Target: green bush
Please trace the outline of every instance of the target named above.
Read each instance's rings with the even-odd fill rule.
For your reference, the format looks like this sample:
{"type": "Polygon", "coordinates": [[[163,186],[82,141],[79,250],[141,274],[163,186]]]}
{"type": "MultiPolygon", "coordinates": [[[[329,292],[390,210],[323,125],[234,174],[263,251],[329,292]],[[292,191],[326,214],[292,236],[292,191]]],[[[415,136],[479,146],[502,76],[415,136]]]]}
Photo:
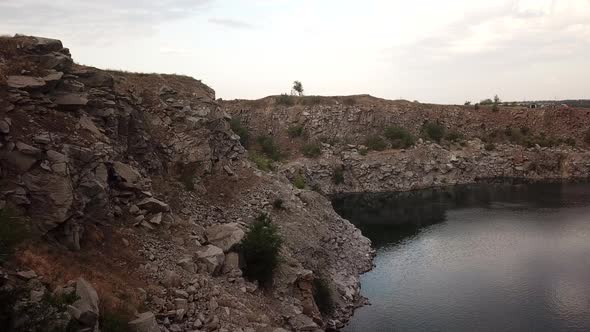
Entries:
{"type": "Polygon", "coordinates": [[[230,126],[233,132],[239,136],[240,136],[240,142],[242,146],[247,147],[248,145],[249,137],[249,133],[247,128],[243,126],[240,119],[238,118],[232,118],[230,122],[230,126]]]}
{"type": "Polygon", "coordinates": [[[481,104],[477,103],[475,104],[474,105],[474,110],[479,110],[480,106],[480,105],[481,104]]]}
{"type": "Polygon", "coordinates": [[[334,305],[331,291],[328,284],[327,280],[320,278],[316,278],[318,279],[314,279],[313,286],[313,294],[314,300],[319,310],[323,315],[327,315],[331,314],[334,310],[334,305]]]}
{"type": "Polygon", "coordinates": [[[300,189],[304,189],[306,186],[306,180],[303,174],[299,172],[299,173],[296,174],[292,181],[293,185],[297,188],[300,189]]]}
{"type": "Polygon", "coordinates": [[[360,155],[365,156],[368,154],[368,149],[366,148],[360,148],[358,152],[359,152],[360,155]]]}
{"type": "Polygon", "coordinates": [[[348,97],[344,99],[343,102],[345,105],[352,106],[356,104],[356,100],[352,97],[348,97]]]}
{"type": "Polygon", "coordinates": [[[74,292],[69,293],[65,293],[58,295],[54,295],[50,292],[46,292],[42,299],[43,303],[48,306],[52,306],[56,308],[61,312],[66,310],[68,305],[70,305],[77,301],[80,297],[74,292]]]}
{"type": "Polygon", "coordinates": [[[270,171],[273,169],[272,164],[273,161],[265,156],[258,153],[255,151],[252,150],[248,151],[248,158],[253,162],[256,164],[257,168],[263,171],[270,171]]]}
{"type": "Polygon", "coordinates": [[[484,149],[487,151],[491,151],[495,150],[495,144],[490,142],[491,143],[487,143],[484,145],[484,149]]]}
{"type": "Polygon", "coordinates": [[[31,234],[29,229],[23,220],[14,216],[13,213],[5,208],[6,209],[0,210],[0,263],[7,261],[12,255],[16,246],[17,246],[25,240],[30,237],[31,234]]]}
{"type": "Polygon", "coordinates": [[[493,100],[488,98],[488,99],[481,100],[479,104],[482,105],[490,105],[494,103],[494,101],[493,100]]]}
{"type": "Polygon", "coordinates": [[[100,328],[101,332],[124,332],[129,331],[128,318],[123,314],[119,312],[101,312],[99,323],[100,328]]]}
{"type": "Polygon", "coordinates": [[[15,306],[18,300],[23,296],[22,291],[18,291],[10,287],[0,287],[0,331],[12,331],[14,322],[13,321],[15,314],[15,306]]]}
{"type": "Polygon", "coordinates": [[[279,148],[275,143],[272,137],[264,135],[262,135],[257,138],[257,142],[259,145],[263,154],[264,154],[269,158],[275,161],[282,159],[282,154],[279,148]]]}
{"type": "Polygon", "coordinates": [[[342,166],[334,168],[332,179],[335,184],[340,184],[344,183],[344,170],[342,166]]]}
{"type": "Polygon", "coordinates": [[[576,147],[576,140],[573,138],[569,137],[569,138],[562,139],[560,140],[563,144],[574,147],[575,145],[576,147]]]}
{"type": "Polygon", "coordinates": [[[302,146],[301,150],[304,155],[305,156],[311,158],[315,158],[321,155],[321,147],[319,143],[315,142],[309,142],[311,143],[307,143],[302,146]]]}
{"type": "Polygon", "coordinates": [[[407,130],[403,128],[396,126],[390,126],[385,129],[384,136],[390,140],[393,148],[409,148],[415,144],[415,137],[407,130]]]}
{"type": "Polygon", "coordinates": [[[272,279],[273,273],[279,262],[279,252],[283,241],[276,226],[272,224],[270,219],[266,214],[262,214],[253,222],[246,234],[241,243],[241,249],[243,253],[245,261],[244,274],[249,280],[257,280],[263,285],[268,284],[272,279]]]}
{"type": "Polygon", "coordinates": [[[288,130],[289,137],[293,138],[300,137],[302,136],[304,132],[304,128],[303,125],[301,125],[297,124],[299,125],[294,125],[289,127],[288,130]]]}
{"type": "Polygon", "coordinates": [[[456,130],[451,130],[445,135],[445,139],[451,142],[459,142],[463,140],[464,140],[464,138],[463,134],[462,134],[456,130]]]}
{"type": "Polygon", "coordinates": [[[445,133],[445,129],[440,123],[436,122],[427,122],[423,124],[422,129],[422,134],[425,138],[435,142],[440,143],[441,139],[444,137],[445,133]]]}
{"type": "Polygon", "coordinates": [[[330,137],[325,135],[321,135],[323,136],[318,137],[319,142],[327,144],[331,145],[329,146],[334,146],[338,144],[339,143],[339,139],[336,137],[330,137]]]}
{"type": "Polygon", "coordinates": [[[380,136],[376,135],[373,135],[366,138],[364,144],[367,148],[371,150],[380,151],[385,150],[387,146],[385,142],[380,136]]]}
{"type": "Polygon", "coordinates": [[[187,165],[181,163],[177,163],[177,169],[180,174],[178,180],[183,184],[186,191],[191,191],[195,190],[195,181],[197,169],[197,165],[195,163],[191,163],[187,165]]]}
{"type": "Polygon", "coordinates": [[[278,198],[273,201],[273,208],[279,210],[283,210],[284,208],[284,201],[280,198],[278,198]]]}
{"type": "Polygon", "coordinates": [[[304,96],[306,97],[301,97],[301,104],[306,106],[310,106],[317,105],[321,103],[322,99],[320,96],[304,96]]]}
{"type": "Polygon", "coordinates": [[[281,94],[281,95],[277,97],[276,102],[277,104],[282,105],[289,106],[293,106],[295,103],[295,98],[296,97],[285,94],[281,94]]]}

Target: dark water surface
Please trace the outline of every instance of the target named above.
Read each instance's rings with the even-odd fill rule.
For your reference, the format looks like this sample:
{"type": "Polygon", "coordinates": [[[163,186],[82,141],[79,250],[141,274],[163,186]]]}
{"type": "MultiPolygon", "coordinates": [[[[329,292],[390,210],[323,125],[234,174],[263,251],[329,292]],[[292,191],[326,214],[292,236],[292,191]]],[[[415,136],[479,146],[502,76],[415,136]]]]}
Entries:
{"type": "Polygon", "coordinates": [[[440,190],[419,191],[401,194],[368,194],[343,196],[333,200],[335,209],[358,226],[373,242],[377,250],[376,267],[362,277],[362,293],[373,304],[357,310],[346,331],[590,331],[590,184],[551,184],[501,185],[487,184],[440,190]]]}

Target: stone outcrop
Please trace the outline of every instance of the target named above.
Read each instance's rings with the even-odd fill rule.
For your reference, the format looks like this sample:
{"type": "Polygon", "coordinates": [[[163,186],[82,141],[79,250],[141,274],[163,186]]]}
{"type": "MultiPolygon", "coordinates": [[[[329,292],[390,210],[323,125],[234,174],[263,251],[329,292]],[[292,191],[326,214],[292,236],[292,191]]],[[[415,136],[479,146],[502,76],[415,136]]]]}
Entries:
{"type": "MultiPolygon", "coordinates": [[[[341,326],[350,316],[359,299],[359,274],[371,267],[370,242],[348,222],[334,212],[327,198],[316,193],[295,189],[282,174],[264,174],[253,168],[238,137],[230,129],[230,117],[220,106],[212,89],[192,78],[172,75],[138,74],[105,71],[75,64],[60,41],[35,37],[3,38],[0,44],[0,205],[31,224],[37,234],[24,245],[18,265],[37,264],[53,275],[43,280],[59,280],[65,275],[80,275],[83,269],[101,283],[100,291],[125,285],[124,291],[146,304],[151,312],[130,321],[129,328],[136,331],[181,331],[204,330],[234,331],[315,329],[341,326]],[[281,253],[281,262],[270,289],[260,290],[258,284],[243,277],[238,245],[249,225],[261,212],[271,215],[285,241],[281,253]],[[336,312],[330,317],[320,321],[307,293],[300,292],[299,276],[310,271],[314,275],[328,276],[333,282],[336,312]],[[285,210],[274,210],[270,202],[279,198],[284,202],[285,210]],[[111,281],[116,276],[130,284],[143,283],[143,288],[111,281]],[[66,247],[80,253],[65,253],[66,247]]],[[[103,313],[98,311],[90,283],[80,281],[61,288],[80,292],[80,303],[72,304],[70,314],[81,329],[90,328],[103,313]]],[[[39,300],[50,286],[27,289],[28,301],[39,300]]],[[[24,280],[9,279],[10,286],[23,287],[24,280]]],[[[121,296],[113,290],[111,296],[121,296]]],[[[65,321],[56,316],[55,322],[65,321]]]]}

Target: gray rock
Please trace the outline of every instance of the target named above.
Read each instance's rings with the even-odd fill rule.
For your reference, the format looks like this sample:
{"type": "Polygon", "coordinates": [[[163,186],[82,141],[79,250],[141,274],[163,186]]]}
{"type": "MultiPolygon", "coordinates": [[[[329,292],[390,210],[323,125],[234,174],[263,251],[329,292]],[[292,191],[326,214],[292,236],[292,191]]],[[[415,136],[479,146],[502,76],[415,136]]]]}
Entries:
{"type": "Polygon", "coordinates": [[[128,325],[131,332],[159,332],[161,331],[156,321],[154,314],[151,312],[143,312],[145,313],[137,314],[138,318],[129,322],[128,325]]]}
{"type": "Polygon", "coordinates": [[[112,168],[114,172],[121,180],[130,184],[134,184],[138,182],[141,178],[140,173],[131,166],[127,164],[117,161],[112,163],[112,168]]]}
{"type": "Polygon", "coordinates": [[[63,176],[55,173],[39,172],[27,172],[22,178],[24,184],[28,191],[31,204],[30,212],[32,217],[36,222],[38,227],[46,232],[53,229],[68,219],[74,198],[74,192],[71,179],[67,176],[63,176]]]}
{"type": "Polygon", "coordinates": [[[161,212],[156,214],[151,218],[150,218],[149,222],[153,224],[157,225],[161,224],[162,218],[162,214],[161,212]]]}
{"type": "Polygon", "coordinates": [[[182,258],[184,259],[180,259],[177,263],[179,265],[185,270],[188,272],[193,273],[197,272],[196,271],[195,265],[192,260],[191,258],[182,258]]]}
{"type": "Polygon", "coordinates": [[[0,153],[0,158],[6,160],[8,164],[9,164],[15,169],[20,172],[25,172],[29,170],[37,161],[35,157],[22,153],[18,151],[14,150],[15,151],[7,151],[3,153],[0,153]]]}
{"type": "Polygon", "coordinates": [[[42,133],[44,134],[37,135],[33,137],[33,141],[36,143],[43,144],[49,144],[51,141],[50,135],[46,133],[42,133]]]}
{"type": "Polygon", "coordinates": [[[31,46],[31,50],[40,53],[56,52],[62,50],[63,46],[60,40],[48,38],[40,37],[33,37],[35,43],[31,46]]]}
{"type": "Polygon", "coordinates": [[[67,93],[69,94],[64,94],[57,97],[55,99],[53,102],[61,109],[66,110],[74,110],[87,105],[88,101],[87,95],[82,93],[67,93]]]}
{"type": "Polygon", "coordinates": [[[5,135],[10,133],[10,123],[5,120],[0,120],[0,133],[5,134],[5,135]]]}
{"type": "Polygon", "coordinates": [[[165,286],[169,288],[175,287],[179,287],[181,284],[181,280],[179,275],[175,272],[170,270],[166,270],[164,273],[164,276],[161,282],[165,286]]]}
{"type": "Polygon", "coordinates": [[[137,204],[139,208],[144,209],[150,212],[155,213],[162,212],[166,212],[170,210],[169,205],[159,200],[152,197],[148,197],[141,201],[137,204]]]}
{"type": "Polygon", "coordinates": [[[174,303],[176,310],[182,309],[187,310],[188,308],[188,300],[185,298],[176,298],[175,300],[174,298],[174,303]]]}
{"type": "Polygon", "coordinates": [[[19,277],[26,280],[31,280],[29,279],[37,278],[37,276],[36,272],[32,270],[27,270],[29,271],[19,271],[16,273],[18,277],[19,277]]]}
{"type": "Polygon", "coordinates": [[[7,76],[7,85],[12,88],[27,90],[32,90],[41,88],[45,86],[46,84],[45,80],[37,77],[25,76],[17,75],[7,76]]]}
{"type": "Polygon", "coordinates": [[[138,206],[134,204],[129,208],[129,213],[134,214],[140,213],[139,212],[140,210],[138,206]]]}
{"type": "Polygon", "coordinates": [[[226,254],[224,263],[222,271],[224,273],[228,273],[232,271],[240,271],[241,266],[240,261],[240,257],[238,253],[234,252],[231,252],[226,254]]]}
{"type": "Polygon", "coordinates": [[[195,253],[195,258],[197,262],[205,265],[208,273],[214,274],[220,271],[225,259],[225,257],[222,249],[213,245],[206,245],[206,246],[199,247],[195,253]]]}
{"type": "Polygon", "coordinates": [[[34,155],[32,156],[38,155],[41,151],[40,149],[29,145],[22,142],[17,142],[16,145],[16,149],[20,152],[29,155],[34,155]]]}
{"type": "Polygon", "coordinates": [[[77,310],[71,310],[74,314],[74,318],[87,327],[93,327],[98,324],[99,310],[99,305],[98,307],[99,300],[98,295],[94,287],[83,278],[79,278],[76,283],[76,295],[78,296],[78,300],[71,306],[77,310]]]}
{"type": "Polygon", "coordinates": [[[207,240],[212,244],[220,248],[225,252],[228,252],[244,238],[245,232],[235,223],[229,223],[227,224],[221,224],[212,226],[207,228],[206,232],[207,240]]]}
{"type": "Polygon", "coordinates": [[[56,173],[60,175],[64,176],[68,174],[67,162],[67,158],[64,154],[51,150],[49,150],[45,153],[47,154],[47,158],[51,164],[51,169],[56,173]]]}

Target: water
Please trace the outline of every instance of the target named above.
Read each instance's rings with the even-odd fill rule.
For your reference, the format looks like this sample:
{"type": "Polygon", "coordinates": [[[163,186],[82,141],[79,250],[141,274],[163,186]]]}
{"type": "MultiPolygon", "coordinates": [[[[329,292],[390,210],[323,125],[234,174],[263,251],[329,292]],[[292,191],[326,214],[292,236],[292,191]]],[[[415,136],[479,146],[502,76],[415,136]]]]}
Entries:
{"type": "Polygon", "coordinates": [[[590,331],[590,184],[563,184],[499,185],[488,184],[441,190],[420,191],[402,194],[352,195],[336,198],[333,205],[339,213],[359,226],[365,235],[372,239],[377,250],[376,267],[361,278],[362,293],[373,305],[359,308],[344,331],[590,331]]]}

